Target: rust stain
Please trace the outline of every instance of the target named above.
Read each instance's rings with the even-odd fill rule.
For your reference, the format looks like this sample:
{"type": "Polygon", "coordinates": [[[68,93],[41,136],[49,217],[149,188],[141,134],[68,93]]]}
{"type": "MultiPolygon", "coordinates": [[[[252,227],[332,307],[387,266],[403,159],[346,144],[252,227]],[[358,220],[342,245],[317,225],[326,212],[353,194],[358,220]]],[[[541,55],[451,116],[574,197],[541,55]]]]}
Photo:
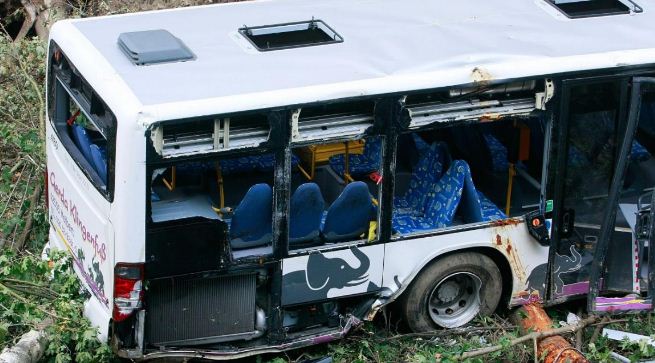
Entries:
{"type": "Polygon", "coordinates": [[[495,113],[491,114],[483,114],[479,119],[480,122],[488,122],[497,121],[503,118],[502,115],[495,113]]]}
{"type": "Polygon", "coordinates": [[[493,226],[499,227],[508,226],[514,226],[519,224],[522,223],[522,219],[511,218],[506,219],[496,220],[492,222],[493,226]]]}
{"type": "Polygon", "coordinates": [[[519,253],[513,245],[509,237],[503,238],[500,233],[496,233],[495,240],[495,245],[497,249],[507,256],[508,261],[515,275],[523,282],[526,280],[526,272],[519,257],[519,253]]]}

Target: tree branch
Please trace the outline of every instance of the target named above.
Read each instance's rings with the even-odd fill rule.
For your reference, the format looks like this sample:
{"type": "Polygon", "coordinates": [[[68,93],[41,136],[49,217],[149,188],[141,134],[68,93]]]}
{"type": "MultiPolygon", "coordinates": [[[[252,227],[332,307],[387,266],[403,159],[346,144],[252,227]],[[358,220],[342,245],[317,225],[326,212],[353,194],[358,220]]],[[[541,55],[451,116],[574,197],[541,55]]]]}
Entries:
{"type": "MultiPolygon", "coordinates": [[[[519,344],[532,340],[537,340],[556,335],[575,332],[597,321],[599,317],[591,316],[574,325],[561,327],[556,329],[540,332],[533,332],[510,341],[509,346],[513,346],[519,344]]],[[[479,356],[488,354],[499,351],[506,347],[506,345],[497,345],[466,352],[456,358],[459,360],[464,360],[479,356]]]]}

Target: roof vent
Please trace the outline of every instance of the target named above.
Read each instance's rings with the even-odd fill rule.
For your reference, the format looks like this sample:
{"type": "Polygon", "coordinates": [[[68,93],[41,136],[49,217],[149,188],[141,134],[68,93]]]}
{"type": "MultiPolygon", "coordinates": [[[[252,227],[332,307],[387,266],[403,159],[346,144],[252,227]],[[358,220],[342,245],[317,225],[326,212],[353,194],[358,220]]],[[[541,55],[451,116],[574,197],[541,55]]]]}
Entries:
{"type": "Polygon", "coordinates": [[[324,22],[320,20],[313,19],[308,21],[250,27],[244,26],[238,30],[245,37],[260,51],[268,51],[327,44],[343,42],[343,38],[324,22]]]}
{"type": "MultiPolygon", "coordinates": [[[[594,17],[612,15],[629,14],[631,10],[626,4],[619,0],[546,0],[546,1],[568,17],[574,19],[579,18],[594,17]]],[[[644,10],[632,0],[625,0],[632,5],[632,11],[636,13],[640,13],[644,10]]]]}
{"type": "Polygon", "coordinates": [[[186,61],[195,58],[193,54],[184,43],[169,32],[161,29],[151,30],[133,32],[121,33],[118,38],[118,45],[133,64],[140,65],[144,65],[168,62],[186,61]]]}

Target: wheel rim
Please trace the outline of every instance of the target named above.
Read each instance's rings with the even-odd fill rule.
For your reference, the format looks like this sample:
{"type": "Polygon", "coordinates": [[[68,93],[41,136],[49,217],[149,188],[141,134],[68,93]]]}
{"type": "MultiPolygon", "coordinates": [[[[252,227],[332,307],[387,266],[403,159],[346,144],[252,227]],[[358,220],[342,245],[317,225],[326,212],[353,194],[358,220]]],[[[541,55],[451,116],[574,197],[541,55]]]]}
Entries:
{"type": "Polygon", "coordinates": [[[474,274],[469,272],[459,272],[450,275],[439,281],[430,293],[428,303],[429,314],[432,320],[438,325],[447,328],[457,327],[466,324],[471,320],[479,313],[481,305],[480,300],[480,289],[482,284],[480,278],[474,274]]]}

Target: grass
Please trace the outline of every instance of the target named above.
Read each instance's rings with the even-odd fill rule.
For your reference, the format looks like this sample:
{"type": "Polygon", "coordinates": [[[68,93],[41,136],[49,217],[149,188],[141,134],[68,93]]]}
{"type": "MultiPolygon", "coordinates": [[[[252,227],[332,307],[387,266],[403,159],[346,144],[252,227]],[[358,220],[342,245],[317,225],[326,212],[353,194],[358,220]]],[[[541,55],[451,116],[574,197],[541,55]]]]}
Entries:
{"type": "MultiPolygon", "coordinates": [[[[42,182],[45,162],[43,137],[45,65],[45,43],[38,39],[27,39],[13,44],[6,35],[0,37],[0,251],[0,347],[14,344],[21,334],[32,328],[39,328],[44,321],[52,320],[51,333],[55,337],[44,360],[61,362],[72,361],[104,361],[113,360],[107,346],[94,341],[95,332],[81,315],[82,307],[77,280],[66,268],[69,263],[64,256],[56,256],[57,263],[52,267],[38,257],[47,237],[48,224],[43,199],[30,200],[42,182]],[[18,252],[13,249],[25,234],[26,222],[30,218],[33,222],[24,246],[18,252]]],[[[479,318],[462,331],[440,331],[432,335],[419,336],[408,334],[391,308],[386,315],[380,314],[375,321],[362,325],[340,342],[256,358],[260,362],[294,362],[329,355],[337,362],[452,362],[463,352],[493,345],[502,345],[501,351],[469,361],[476,362],[524,362],[533,360],[532,345],[509,345],[510,341],[520,335],[517,329],[503,316],[479,318]]],[[[582,335],[582,350],[591,361],[608,362],[612,351],[621,354],[634,361],[655,357],[655,349],[644,343],[616,342],[595,334],[596,326],[585,328],[582,335]]],[[[141,2],[121,0],[117,1],[77,1],[71,10],[76,16],[97,15],[175,6],[201,4],[207,1],[162,0],[141,2]]],[[[650,336],[655,334],[655,318],[651,314],[623,316],[606,327],[650,336]]],[[[555,323],[565,319],[568,311],[578,311],[579,302],[548,309],[555,323]]],[[[567,335],[567,339],[574,343],[574,335],[567,335]]]]}

